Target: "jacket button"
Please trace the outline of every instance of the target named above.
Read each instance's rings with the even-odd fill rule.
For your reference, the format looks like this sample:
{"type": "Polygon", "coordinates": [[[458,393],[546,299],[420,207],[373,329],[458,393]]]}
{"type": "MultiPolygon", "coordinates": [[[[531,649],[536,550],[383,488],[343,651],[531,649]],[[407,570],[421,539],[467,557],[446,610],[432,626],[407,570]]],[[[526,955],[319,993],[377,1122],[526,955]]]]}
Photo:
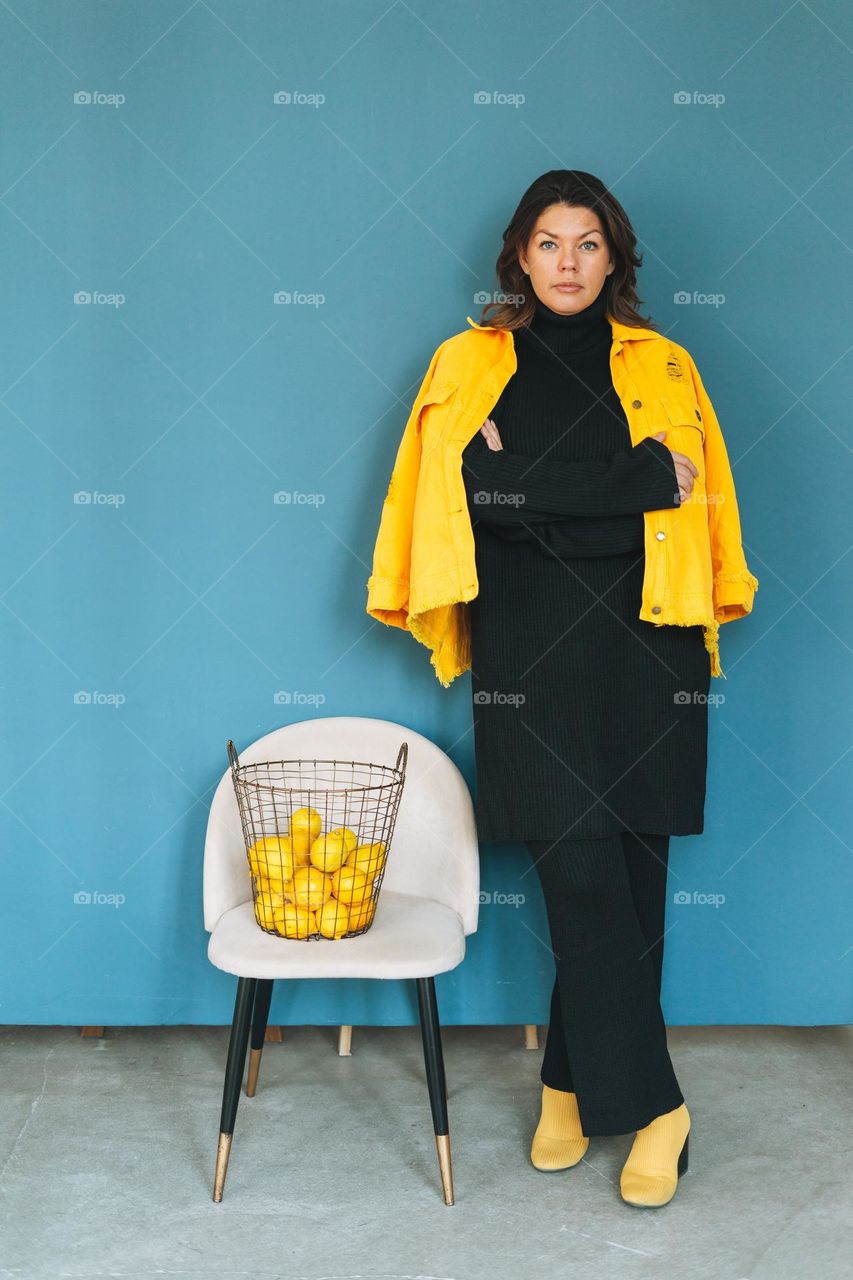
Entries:
{"type": "Polygon", "coordinates": [[[700,412],[697,408],[695,411],[698,420],[701,421],[701,414],[700,412]]]}
{"type": "Polygon", "coordinates": [[[660,530],[656,532],[656,536],[657,540],[664,540],[666,535],[664,531],[660,530]]]}
{"type": "Polygon", "coordinates": [[[635,409],[639,409],[642,405],[642,401],[636,398],[632,403],[632,407],[635,409]]]}
{"type": "Polygon", "coordinates": [[[659,606],[653,606],[651,612],[654,614],[659,614],[661,611],[661,607],[659,606]]]}

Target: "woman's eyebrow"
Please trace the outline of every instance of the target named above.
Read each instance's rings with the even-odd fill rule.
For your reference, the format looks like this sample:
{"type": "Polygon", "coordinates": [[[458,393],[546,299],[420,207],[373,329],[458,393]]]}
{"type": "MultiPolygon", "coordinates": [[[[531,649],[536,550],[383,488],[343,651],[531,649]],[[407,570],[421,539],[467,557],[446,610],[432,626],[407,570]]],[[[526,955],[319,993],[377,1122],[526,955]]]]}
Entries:
{"type": "MultiPolygon", "coordinates": [[[[545,234],[554,239],[559,241],[560,237],[558,234],[550,232],[543,228],[541,228],[536,234],[545,234]]],[[[576,238],[582,239],[592,234],[602,234],[597,227],[581,234],[576,238]]]]}

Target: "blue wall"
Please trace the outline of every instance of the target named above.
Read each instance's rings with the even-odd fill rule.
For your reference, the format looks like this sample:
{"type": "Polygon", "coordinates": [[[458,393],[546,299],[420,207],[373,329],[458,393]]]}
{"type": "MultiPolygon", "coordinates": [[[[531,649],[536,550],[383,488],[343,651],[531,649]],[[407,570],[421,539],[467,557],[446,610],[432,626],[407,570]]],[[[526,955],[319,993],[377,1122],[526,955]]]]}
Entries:
{"type": "MultiPolygon", "coordinates": [[[[752,617],[722,628],[723,702],[712,709],[705,834],[672,841],[664,1010],[671,1024],[853,1022],[851,646],[851,167],[835,122],[850,118],[852,10],[840,3],[587,5],[445,2],[282,4],[32,2],[21,21],[2,9],[2,246],[5,287],[2,644],[3,1021],[10,1023],[213,1023],[230,1021],[234,981],[208,965],[201,913],[202,852],[208,801],[227,764],[227,738],[240,748],[277,725],[314,714],[384,716],[431,736],[473,780],[470,680],[440,687],[419,644],[367,618],[365,588],[383,495],[407,411],[434,348],[479,312],[475,294],[492,288],[500,234],[525,186],[546,168],[577,167],[600,174],[627,208],[642,242],[644,311],[694,354],[720,418],[735,471],[748,561],[761,583],[752,617]],[[122,895],[121,902],[77,902],[78,894],[122,895]],[[525,97],[479,104],[479,93],[525,97]],[[676,902],[676,892],[725,900],[676,902]]],[[[521,846],[482,848],[483,890],[527,896],[522,906],[485,902],[463,966],[437,982],[445,1022],[545,1022],[553,971],[539,886],[521,846]]],[[[414,992],[392,983],[299,983],[275,994],[274,1022],[416,1022],[414,992]]]]}

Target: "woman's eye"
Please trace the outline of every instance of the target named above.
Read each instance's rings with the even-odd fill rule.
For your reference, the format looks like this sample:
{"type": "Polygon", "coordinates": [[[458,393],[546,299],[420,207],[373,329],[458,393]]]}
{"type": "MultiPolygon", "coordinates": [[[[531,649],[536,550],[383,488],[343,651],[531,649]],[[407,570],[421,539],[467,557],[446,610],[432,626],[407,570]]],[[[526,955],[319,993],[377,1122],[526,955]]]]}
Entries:
{"type": "MultiPolygon", "coordinates": [[[[582,243],[584,247],[588,245],[593,249],[597,249],[601,246],[595,241],[589,240],[582,243]]],[[[556,243],[552,240],[547,240],[540,243],[539,248],[543,249],[556,243]]]]}

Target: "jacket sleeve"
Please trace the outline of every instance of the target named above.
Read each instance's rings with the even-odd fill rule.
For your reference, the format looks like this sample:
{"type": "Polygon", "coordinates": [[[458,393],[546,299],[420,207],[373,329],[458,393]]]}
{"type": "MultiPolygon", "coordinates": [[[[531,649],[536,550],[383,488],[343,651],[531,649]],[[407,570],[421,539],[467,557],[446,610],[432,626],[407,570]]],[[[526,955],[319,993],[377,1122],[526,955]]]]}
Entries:
{"type": "Polygon", "coordinates": [[[422,450],[420,415],[430,396],[430,390],[442,343],[433,355],[414,402],[400,441],[382,509],[373,555],[372,572],[368,580],[366,611],[372,617],[386,624],[407,630],[412,537],[415,503],[422,450]]]}
{"type": "Polygon", "coordinates": [[[751,612],[759,581],[749,570],[744,555],[740,522],[734,482],[727,451],[719,423],[696,366],[691,356],[689,366],[704,427],[704,449],[708,518],[713,576],[713,601],[716,621],[722,623],[742,617],[751,612]]]}
{"type": "Polygon", "coordinates": [[[492,451],[479,430],[463,452],[463,475],[470,508],[484,522],[497,525],[530,525],[567,517],[615,516],[681,506],[672,452],[661,442],[648,438],[604,461],[567,461],[544,458],[537,459],[504,450],[492,451]]]}

